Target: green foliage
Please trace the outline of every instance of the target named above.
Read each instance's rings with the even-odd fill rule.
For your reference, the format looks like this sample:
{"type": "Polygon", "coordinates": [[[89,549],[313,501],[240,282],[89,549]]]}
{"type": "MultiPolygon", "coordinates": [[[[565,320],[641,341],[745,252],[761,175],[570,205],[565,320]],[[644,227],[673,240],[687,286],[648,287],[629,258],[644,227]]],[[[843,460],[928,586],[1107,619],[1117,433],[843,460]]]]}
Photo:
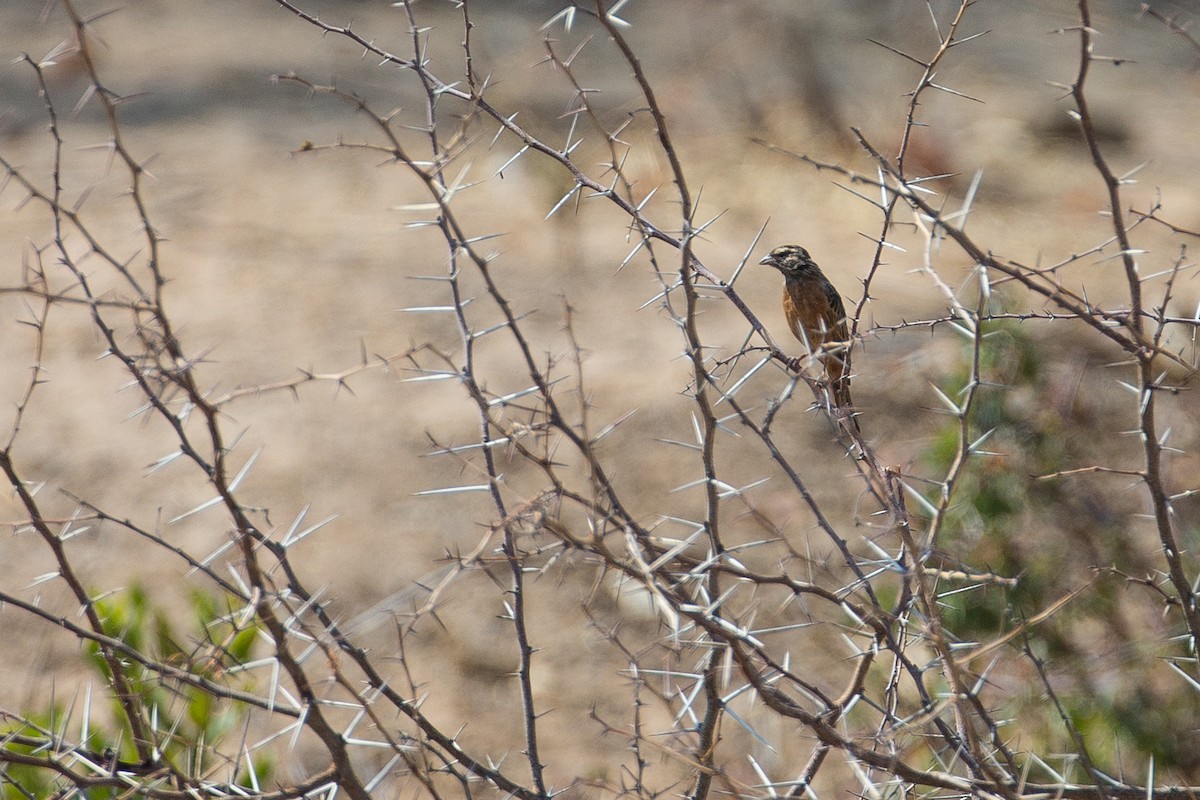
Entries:
{"type": "MultiPolygon", "coordinates": [[[[143,587],[137,586],[102,599],[95,606],[105,634],[151,660],[225,686],[233,679],[229,670],[250,660],[259,631],[256,623],[235,625],[232,609],[223,599],[197,592],[190,597],[191,624],[186,626],[186,635],[162,608],[155,605],[143,587]]],[[[133,693],[133,702],[146,729],[153,731],[160,757],[186,770],[218,762],[221,743],[245,724],[249,710],[245,704],[222,698],[191,682],[172,680],[117,651],[115,666],[133,693]]],[[[94,760],[136,763],[138,757],[132,743],[132,727],[121,702],[114,696],[109,698],[115,725],[109,726],[88,720],[89,739],[79,744],[94,760]]],[[[50,732],[62,733],[64,709],[58,707],[43,714],[25,713],[20,720],[0,728],[0,736],[10,737],[5,746],[9,752],[36,755],[50,732]]],[[[58,774],[35,766],[9,765],[0,785],[0,799],[50,796],[60,781],[58,774]]],[[[111,686],[114,665],[94,642],[86,643],[85,661],[111,686]]],[[[270,781],[273,765],[269,757],[255,757],[250,765],[258,782],[270,781]]],[[[111,790],[94,790],[81,796],[110,798],[111,790]]],[[[251,785],[250,775],[241,776],[242,785],[251,785]]]]}
{"type": "MultiPolygon", "coordinates": [[[[1128,521],[1132,513],[1117,506],[1117,499],[1088,488],[1087,482],[1040,478],[1096,460],[1097,441],[1073,435],[1067,411],[1050,405],[1063,370],[1018,323],[989,322],[979,358],[979,385],[969,417],[968,442],[986,437],[977,454],[971,456],[953,494],[931,565],[953,570],[1018,578],[1015,587],[985,582],[961,592],[961,582],[939,586],[947,634],[960,641],[989,641],[1047,609],[1069,592],[1092,581],[1092,586],[1049,620],[1027,628],[1016,645],[1027,644],[1046,665],[1068,718],[1089,743],[1090,754],[1101,766],[1112,769],[1124,759],[1153,760],[1162,769],[1195,770],[1200,762],[1191,739],[1179,733],[1191,730],[1200,709],[1196,694],[1183,686],[1129,685],[1126,675],[1145,675],[1153,654],[1139,650],[1138,631],[1124,627],[1120,605],[1129,587],[1106,567],[1135,564],[1128,521]]],[[[1041,731],[1042,741],[1024,743],[1023,750],[1074,752],[1074,746],[1035,673],[1029,673],[1030,693],[1013,701],[1024,730],[1041,731]]],[[[924,464],[934,474],[946,474],[959,448],[960,423],[952,416],[924,454],[924,464]]],[[[972,348],[968,345],[943,392],[960,402],[971,378],[972,348]]],[[[939,486],[927,496],[936,504],[939,486]]]]}
{"type": "MultiPolygon", "coordinates": [[[[32,765],[10,762],[0,776],[0,796],[6,800],[22,800],[32,797],[50,797],[53,793],[54,773],[32,765]]],[[[43,748],[33,742],[43,740],[46,731],[55,729],[53,714],[27,715],[23,721],[6,721],[0,725],[0,734],[5,740],[4,750],[21,756],[37,757],[43,748]]]]}
{"type": "MultiPolygon", "coordinates": [[[[979,359],[979,382],[969,420],[969,441],[978,441],[985,436],[978,453],[970,458],[957,486],[937,547],[943,553],[968,556],[946,566],[1021,578],[1017,586],[1007,590],[995,588],[956,593],[947,598],[947,624],[965,639],[982,638],[1004,628],[1014,614],[1036,613],[1059,577],[1052,559],[1029,557],[1014,531],[1036,527],[1038,514],[1053,506],[1056,487],[1031,478],[1061,469],[1063,454],[1058,420],[1051,414],[1031,414],[1024,398],[1040,396],[1044,362],[1036,356],[1035,345],[1020,326],[1010,323],[988,323],[979,359]]],[[[924,460],[936,474],[945,474],[959,449],[960,427],[957,419],[951,419],[938,433],[924,460]]],[[[950,384],[949,397],[962,398],[971,378],[971,350],[968,346],[950,384]]]]}

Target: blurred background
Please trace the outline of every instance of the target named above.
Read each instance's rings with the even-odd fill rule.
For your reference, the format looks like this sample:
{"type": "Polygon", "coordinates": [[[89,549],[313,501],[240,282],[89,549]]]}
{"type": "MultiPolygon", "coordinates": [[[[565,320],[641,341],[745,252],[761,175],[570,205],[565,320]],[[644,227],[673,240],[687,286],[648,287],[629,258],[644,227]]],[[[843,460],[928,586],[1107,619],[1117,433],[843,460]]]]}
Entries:
{"type": "MultiPolygon", "coordinates": [[[[408,172],[374,151],[323,145],[380,142],[371,121],[348,105],[271,77],[290,73],[364,97],[380,115],[396,110],[402,140],[421,158],[424,97],[412,76],[266,2],[137,0],[120,7],[80,2],[95,19],[95,53],[105,85],[125,98],[119,113],[128,147],[148,161],[150,218],[162,234],[167,306],[214,393],[288,380],[303,370],[335,372],[427,342],[454,364],[462,349],[450,316],[404,310],[444,305],[446,254],[437,232],[421,227],[423,190],[408,172]]],[[[905,0],[634,3],[623,7],[629,37],[663,106],[703,221],[716,217],[695,252],[712,271],[729,278],[748,254],[737,288],[785,348],[776,274],[752,265],[775,244],[803,243],[854,308],[875,252],[881,216],[843,177],[787,158],[759,141],[874,176],[852,127],[888,156],[896,154],[919,67],[892,50],[928,59],[956,4],[905,0]]],[[[422,592],[413,582],[441,575],[446,554],[472,549],[492,519],[485,496],[427,497],[418,493],[476,481],[469,464],[429,454],[476,437],[475,411],[455,384],[415,382],[411,363],[329,384],[247,397],[228,408],[240,462],[259,452],[244,489],[278,527],[337,517],[301,547],[302,567],[370,641],[389,641],[388,614],[422,592]]],[[[634,412],[607,446],[615,461],[639,464],[615,478],[651,515],[695,513],[699,492],[671,492],[698,477],[695,459],[667,442],[692,438],[681,337],[653,302],[662,285],[643,257],[620,267],[634,245],[624,219],[598,199],[574,199],[546,218],[573,183],[558,166],[528,154],[494,177],[519,146],[479,122],[470,146],[457,211],[474,236],[494,234],[495,272],[548,362],[569,354],[565,306],[581,349],[589,408],[598,427],[634,412]]],[[[978,472],[943,544],[948,564],[1026,576],[1031,608],[1111,564],[1132,575],[1155,569],[1156,539],[1136,521],[1142,500],[1109,476],[1080,477],[1069,486],[1029,482],[1030,476],[1102,462],[1125,467],[1132,406],[1110,365],[1120,354],[1079,327],[1032,321],[999,329],[987,376],[1012,390],[990,395],[981,412],[1005,456],[978,472]]],[[[906,165],[910,173],[945,176],[929,184],[954,208],[980,175],[968,231],[996,254],[1027,265],[1051,266],[1107,241],[1106,196],[1064,98],[1078,68],[1075,3],[1014,0],[971,6],[959,35],[981,34],[949,55],[935,81],[956,91],[924,93],[906,165]]],[[[141,404],[80,309],[54,309],[44,362],[49,371],[15,449],[24,475],[66,519],[81,497],[200,553],[216,549],[228,534],[220,514],[188,513],[209,498],[204,479],[179,465],[147,470],[172,449],[167,432],[137,415],[141,404]]],[[[1099,54],[1087,85],[1106,155],[1118,175],[1140,168],[1124,200],[1190,231],[1200,230],[1199,52],[1133,2],[1093,2],[1099,54]]],[[[864,308],[854,387],[868,439],[913,479],[942,474],[954,443],[932,386],[952,387],[966,375],[964,344],[947,326],[892,327],[945,315],[946,299],[922,267],[924,242],[915,226],[898,225],[864,308]]],[[[53,3],[9,0],[0,6],[0,154],[48,186],[51,152],[44,106],[24,54],[51,61],[48,90],[63,120],[66,190],[114,251],[137,257],[140,231],[106,147],[107,127],[53,3]]],[[[615,130],[641,103],[626,63],[584,12],[566,30],[562,2],[472,1],[475,73],[487,77],[489,101],[552,145],[582,137],[576,163],[603,181],[604,139],[583,126],[570,134],[577,93],[546,53],[568,57],[601,122],[615,130]]],[[[1137,744],[1183,776],[1200,776],[1189,703],[1168,707],[1174,688],[1138,676],[1160,634],[1152,605],[1126,602],[1117,581],[1097,592],[1070,630],[1049,636],[1064,686],[1080,690],[1082,710],[1139,730],[1137,744]]],[[[581,675],[612,672],[575,606],[596,591],[591,574],[568,574],[537,588],[561,616],[538,620],[545,655],[539,676],[547,705],[565,710],[545,723],[573,732],[594,701],[581,675]]],[[[514,668],[509,644],[465,597],[483,596],[498,615],[501,601],[486,576],[476,575],[421,643],[426,672],[499,683],[514,668]]],[[[23,709],[47,700],[47,677],[78,673],[77,643],[22,615],[0,610],[0,704],[23,709]]],[[[794,402],[776,424],[782,440],[814,466],[805,478],[839,528],[869,525],[869,513],[825,417],[794,402]]],[[[184,606],[194,589],[177,562],[100,527],[71,542],[96,588],[144,585],[184,606]]],[[[45,213],[10,183],[0,195],[0,285],[12,287],[51,233],[45,213]]],[[[385,2],[310,2],[302,7],[408,58],[412,42],[403,11],[385,2]]],[[[33,358],[20,296],[0,294],[0,429],[6,430],[33,358]]],[[[627,130],[629,174],[664,228],[679,228],[666,165],[641,114],[627,130]]],[[[452,2],[414,2],[432,70],[445,81],[462,80],[462,13],[452,2]]],[[[58,604],[49,556],[33,537],[6,531],[0,545],[6,589],[58,604]]],[[[1182,492],[1200,475],[1195,395],[1164,399],[1177,455],[1168,480],[1182,492]]],[[[1114,308],[1126,302],[1123,274],[1110,247],[1063,270],[1063,282],[1114,308]]],[[[1165,272],[1181,257],[1180,236],[1152,221],[1136,229],[1143,275],[1165,272]]],[[[813,522],[788,490],[766,483],[753,502],[800,541],[813,522]]],[[[702,319],[705,341],[732,354],[745,340],[746,324],[727,304],[711,303],[702,319]]],[[[483,344],[489,390],[517,390],[529,383],[511,346],[483,344]]],[[[433,693],[447,714],[514,715],[508,690],[468,697],[433,693]]],[[[962,624],[993,632],[1013,597],[993,596],[960,608],[962,624]]],[[[969,298],[972,267],[953,247],[934,248],[940,277],[969,298]]],[[[1167,313],[1192,317],[1200,297],[1193,271],[1184,272],[1167,313]]],[[[787,380],[768,368],[740,396],[761,407],[787,380]]],[[[542,488],[531,467],[514,462],[507,477],[518,497],[542,488]]],[[[1014,312],[1042,311],[1039,301],[1005,285],[998,300],[1014,312]]],[[[654,616],[626,608],[612,587],[611,606],[654,639],[654,616]]],[[[1179,499],[1179,524],[1193,546],[1198,532],[1195,501],[1179,499]]],[[[1154,8],[1187,23],[1196,3],[1154,3],[1154,8]]],[[[578,752],[578,773],[604,763],[604,748],[578,752]]],[[[730,474],[753,481],[760,465],[731,465],[730,474]]],[[[19,520],[22,511],[6,496],[0,517],[19,520]]]]}

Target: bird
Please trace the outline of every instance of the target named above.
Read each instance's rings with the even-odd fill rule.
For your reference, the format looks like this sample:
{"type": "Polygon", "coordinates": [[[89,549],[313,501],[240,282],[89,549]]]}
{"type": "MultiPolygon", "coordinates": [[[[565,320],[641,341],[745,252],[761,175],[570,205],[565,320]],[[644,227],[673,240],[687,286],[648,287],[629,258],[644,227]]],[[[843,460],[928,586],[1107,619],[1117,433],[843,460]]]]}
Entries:
{"type": "Polygon", "coordinates": [[[848,358],[849,335],[845,306],[839,293],[812,258],[806,249],[797,245],[783,245],[773,249],[758,263],[779,269],[785,279],[782,300],[784,314],[791,333],[804,345],[810,355],[823,363],[833,406],[846,413],[855,430],[860,431],[858,419],[852,412],[848,358]]]}

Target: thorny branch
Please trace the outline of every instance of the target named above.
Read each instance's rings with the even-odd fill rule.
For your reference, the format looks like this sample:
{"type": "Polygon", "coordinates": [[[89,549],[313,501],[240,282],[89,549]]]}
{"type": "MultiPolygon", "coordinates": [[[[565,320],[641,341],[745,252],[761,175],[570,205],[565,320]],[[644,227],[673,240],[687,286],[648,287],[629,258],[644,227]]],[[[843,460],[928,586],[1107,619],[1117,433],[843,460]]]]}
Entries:
{"type": "Polygon", "coordinates": [[[182,758],[131,667],[178,692],[243,705],[277,728],[257,744],[218,755],[235,764],[276,739],[307,737],[320,753],[302,775],[253,797],[374,796],[386,782],[394,794],[408,786],[431,798],[497,796],[547,800],[569,782],[616,798],[684,791],[694,800],[724,792],[763,798],[815,796],[814,787],[858,776],[864,796],[935,791],[942,797],[1193,797],[1195,787],[1139,785],[1103,772],[1030,638],[1092,587],[1079,587],[983,642],[966,639],[945,609],[956,592],[1020,585],[1020,578],[983,569],[944,569],[931,560],[952,526],[967,475],[981,454],[976,426],[988,325],[999,320],[1072,321],[1125,350],[1136,365],[1142,467],[1063,469],[1043,479],[1098,473],[1137,477],[1146,490],[1168,577],[1146,582],[1169,608],[1181,608],[1192,646],[1200,636],[1200,616],[1163,466],[1168,447],[1157,414],[1168,385],[1160,363],[1194,367],[1168,345],[1164,327],[1196,323],[1165,311],[1186,259],[1176,258],[1159,307],[1151,310],[1130,235],[1159,208],[1127,223],[1121,187],[1099,144],[1086,93],[1094,35],[1087,0],[1079,0],[1080,67],[1070,92],[1093,165],[1107,189],[1112,238],[1045,270],[1001,259],[963,230],[970,200],[954,215],[935,205],[906,164],[925,91],[967,96],[934,80],[940,66],[967,37],[959,34],[971,2],[958,3],[928,59],[886,48],[921,67],[894,160],[855,131],[878,171],[876,179],[797,153],[799,159],[880,191],[881,228],[852,321],[855,343],[887,331],[952,327],[969,339],[966,383],[955,397],[941,394],[954,419],[954,453],[928,496],[839,413],[830,416],[871,502],[869,535],[850,537],[808,484],[809,466],[781,440],[774,424],[803,380],[821,404],[821,381],[779,370],[784,384],[764,412],[737,396],[764,365],[791,365],[744,298],[694,252],[702,232],[669,110],[617,16],[626,3],[596,0],[591,18],[630,71],[674,189],[670,201],[637,195],[624,158],[631,147],[595,113],[572,61],[546,42],[548,55],[577,95],[566,147],[552,147],[492,104],[477,52],[472,4],[460,2],[464,87],[436,76],[417,5],[402,1],[412,56],[399,56],[347,27],[332,26],[289,0],[273,2],[322,32],[350,40],[420,85],[420,158],[398,119],[349,92],[290,74],[280,80],[341,99],[370,121],[380,142],[329,146],[379,152],[420,181],[444,249],[444,284],[458,345],[415,344],[393,356],[363,357],[352,367],[218,393],[203,384],[168,311],[168,274],[144,189],[145,169],[122,135],[119,94],[106,87],[90,54],[91,22],[63,0],[145,245],[138,259],[119,258],[80,209],[65,202],[59,117],[38,62],[25,59],[41,83],[54,158],[48,190],[9,160],[0,159],[9,180],[50,214],[52,245],[33,251],[21,285],[1,289],[28,301],[32,371],[20,394],[0,463],[24,516],[10,527],[37,532],[84,622],[2,590],[4,604],[98,649],[135,756],[126,762],[24,716],[0,747],[0,764],[49,772],[64,792],[106,789],[160,798],[247,795],[242,774],[220,781],[202,767],[212,748],[182,758]],[[301,579],[290,547],[303,536],[261,525],[234,464],[227,407],[321,381],[344,387],[352,378],[401,363],[424,378],[453,381],[472,403],[478,427],[470,444],[438,447],[478,477],[491,509],[478,545],[423,589],[428,600],[396,623],[396,664],[358,644],[357,625],[337,623],[330,602],[301,579]],[[566,315],[572,357],[541,356],[541,344],[459,206],[446,168],[470,149],[483,127],[568,174],[573,197],[587,192],[619,210],[642,252],[662,285],[657,301],[681,336],[695,431],[687,462],[703,490],[702,510],[689,519],[658,508],[649,513],[616,475],[628,465],[601,446],[621,420],[597,433],[590,422],[582,349],[566,315]],[[60,521],[47,511],[19,458],[26,416],[37,403],[52,315],[83,308],[110,358],[124,370],[145,403],[142,413],[168,429],[183,460],[201,473],[229,527],[230,577],[159,530],[80,498],[76,516],[60,521]],[[650,632],[622,630],[622,616],[590,597],[584,612],[629,670],[629,724],[601,723],[629,743],[615,774],[591,780],[552,760],[561,752],[544,725],[534,580],[555,568],[557,576],[594,569],[596,587],[611,579],[639,591],[654,621],[650,632]],[[456,579],[504,564],[503,614],[516,651],[514,703],[525,766],[517,768],[460,735],[459,723],[427,710],[413,648],[419,618],[434,618],[456,579]],[[228,635],[202,645],[183,667],[112,635],[79,571],[66,534],[74,525],[103,522],[173,555],[229,599],[228,635]],[[989,680],[994,666],[1032,664],[1080,758],[1087,783],[1028,777],[1053,774],[1034,755],[1016,751],[1002,719],[1005,697],[989,680]],[[946,316],[914,322],[868,325],[865,315],[901,210],[908,208],[924,241],[922,270],[946,302],[946,316]],[[748,452],[782,484],[830,544],[827,559],[757,506],[748,489],[727,484],[748,452]],[[1115,243],[1128,287],[1128,307],[1106,310],[1066,285],[1061,272],[1115,243]],[[746,327],[745,345],[733,359],[717,359],[702,300],[714,296],[735,310],[746,327]],[[529,387],[508,394],[488,387],[496,369],[479,344],[487,336],[511,346],[529,387]],[[978,293],[966,301],[939,270],[937,245],[948,237],[972,260],[978,293]],[[1048,309],[1009,313],[992,307],[992,289],[1007,279],[1043,298],[1048,309]],[[230,637],[260,630],[266,658],[222,670],[201,670],[198,663],[228,663],[230,637]],[[604,142],[606,185],[578,164],[579,123],[604,142]],[[133,296],[97,291],[94,272],[66,241],[72,234],[133,296]],[[749,756],[758,785],[744,780],[734,731],[779,756],[773,767],[749,756]],[[507,472],[504,459],[533,468],[542,486],[528,494],[507,472]],[[564,362],[573,370],[578,410],[554,394],[564,362]],[[265,691],[248,690],[229,679],[262,667],[272,674],[265,691]],[[71,285],[54,287],[49,253],[71,285]],[[663,250],[676,251],[678,268],[660,269],[663,250]],[[849,649],[844,662],[829,655],[833,638],[849,649]],[[755,350],[764,354],[757,366],[741,367],[755,350]]]}

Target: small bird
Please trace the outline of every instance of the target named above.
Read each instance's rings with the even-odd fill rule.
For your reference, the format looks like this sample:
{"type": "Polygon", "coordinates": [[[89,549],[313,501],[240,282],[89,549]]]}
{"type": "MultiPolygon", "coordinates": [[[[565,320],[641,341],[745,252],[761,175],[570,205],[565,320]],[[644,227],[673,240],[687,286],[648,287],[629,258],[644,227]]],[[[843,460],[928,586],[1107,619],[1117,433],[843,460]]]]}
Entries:
{"type": "MultiPolygon", "coordinates": [[[[774,249],[758,263],[778,269],[784,275],[783,308],[790,331],[806,348],[810,355],[823,363],[833,405],[847,413],[851,412],[850,379],[847,370],[849,335],[845,308],[841,296],[804,248],[796,245],[783,245],[774,249]]],[[[849,418],[855,429],[860,430],[856,417],[851,414],[849,418]]]]}

